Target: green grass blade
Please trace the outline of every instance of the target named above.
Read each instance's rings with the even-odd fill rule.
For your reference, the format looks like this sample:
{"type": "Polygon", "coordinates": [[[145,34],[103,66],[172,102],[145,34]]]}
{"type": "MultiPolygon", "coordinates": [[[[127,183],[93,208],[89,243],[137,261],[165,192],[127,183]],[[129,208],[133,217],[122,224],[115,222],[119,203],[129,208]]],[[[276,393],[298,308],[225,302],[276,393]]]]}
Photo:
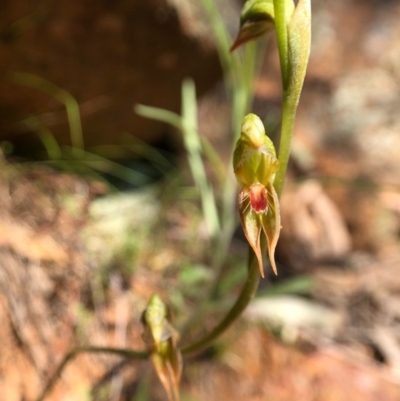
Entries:
{"type": "Polygon", "coordinates": [[[138,104],[134,106],[134,111],[139,115],[143,117],[159,121],[164,122],[171,125],[180,130],[182,130],[182,121],[181,117],[177,114],[173,112],[163,109],[144,105],[138,104]]]}
{"type": "Polygon", "coordinates": [[[42,78],[33,74],[17,72],[11,74],[11,81],[17,84],[30,87],[46,93],[65,105],[70,131],[71,144],[73,149],[74,157],[79,158],[83,156],[84,144],[82,128],[79,108],[79,104],[73,96],[65,90],[42,78]]]}
{"type": "Polygon", "coordinates": [[[195,86],[192,80],[186,79],[182,86],[182,109],[183,131],[184,142],[188,155],[188,159],[190,168],[196,185],[200,191],[203,212],[211,237],[215,237],[220,231],[220,223],[214,194],[212,186],[209,184],[201,155],[202,152],[201,143],[197,127],[197,103],[196,99],[195,86]]]}

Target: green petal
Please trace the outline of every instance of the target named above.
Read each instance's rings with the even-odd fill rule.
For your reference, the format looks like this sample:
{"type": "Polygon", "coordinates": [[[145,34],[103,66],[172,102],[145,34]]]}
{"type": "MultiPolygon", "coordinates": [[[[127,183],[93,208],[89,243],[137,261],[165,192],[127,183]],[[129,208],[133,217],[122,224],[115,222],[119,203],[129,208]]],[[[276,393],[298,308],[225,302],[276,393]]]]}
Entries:
{"type": "MultiPolygon", "coordinates": [[[[269,148],[259,149],[261,154],[259,158],[259,164],[256,173],[257,180],[265,185],[269,182],[270,183],[274,181],[275,175],[279,168],[279,162],[274,153],[275,152],[271,152],[269,148]]],[[[268,140],[270,139],[266,137],[268,140]]]]}
{"type": "Polygon", "coordinates": [[[279,167],[279,163],[276,157],[276,152],[272,142],[265,132],[264,126],[260,118],[253,114],[248,114],[243,120],[240,137],[237,142],[234,152],[233,159],[234,172],[239,182],[242,186],[249,187],[253,184],[259,182],[264,184],[273,180],[276,172],[279,167]]]}
{"type": "Polygon", "coordinates": [[[256,170],[255,169],[256,166],[253,166],[253,157],[257,151],[257,149],[248,146],[240,137],[236,144],[234,152],[233,159],[234,172],[237,179],[242,186],[249,186],[254,182],[256,170]]]}

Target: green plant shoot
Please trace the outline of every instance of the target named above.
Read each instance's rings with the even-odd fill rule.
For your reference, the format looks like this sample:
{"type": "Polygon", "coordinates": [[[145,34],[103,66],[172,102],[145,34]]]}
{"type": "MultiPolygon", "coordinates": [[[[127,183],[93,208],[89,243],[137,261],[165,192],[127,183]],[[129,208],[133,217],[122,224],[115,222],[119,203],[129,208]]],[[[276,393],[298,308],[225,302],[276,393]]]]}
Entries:
{"type": "Polygon", "coordinates": [[[267,240],[267,247],[271,265],[276,275],[277,271],[274,255],[280,231],[280,215],[279,200],[273,185],[276,173],[280,169],[273,142],[266,136],[263,124],[259,117],[253,114],[248,114],[243,120],[241,135],[236,144],[233,160],[234,172],[241,188],[238,199],[240,218],[245,235],[257,258],[261,276],[264,277],[263,260],[261,246],[261,235],[263,231],[267,240]]]}

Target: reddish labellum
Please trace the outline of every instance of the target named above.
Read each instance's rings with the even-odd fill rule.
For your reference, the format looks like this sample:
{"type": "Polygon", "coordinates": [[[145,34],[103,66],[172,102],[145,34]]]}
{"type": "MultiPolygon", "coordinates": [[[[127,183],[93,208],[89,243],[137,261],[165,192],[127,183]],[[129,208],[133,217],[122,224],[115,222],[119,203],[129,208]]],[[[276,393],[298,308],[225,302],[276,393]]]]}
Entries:
{"type": "Polygon", "coordinates": [[[266,188],[261,184],[260,183],[256,183],[251,186],[249,191],[250,201],[250,205],[252,209],[253,210],[257,213],[265,213],[268,207],[267,192],[266,188]]]}

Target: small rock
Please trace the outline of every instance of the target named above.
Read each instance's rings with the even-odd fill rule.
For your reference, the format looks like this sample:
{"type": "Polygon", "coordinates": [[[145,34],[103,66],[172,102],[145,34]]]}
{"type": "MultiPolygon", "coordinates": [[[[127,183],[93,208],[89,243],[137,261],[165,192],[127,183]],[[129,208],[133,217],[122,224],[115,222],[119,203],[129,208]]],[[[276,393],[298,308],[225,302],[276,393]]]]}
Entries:
{"type": "Polygon", "coordinates": [[[281,202],[282,222],[281,238],[278,244],[279,252],[288,263],[297,270],[306,270],[313,264],[324,261],[342,260],[351,249],[351,242],[350,237],[342,217],[335,205],[325,193],[320,184],[314,181],[309,181],[294,189],[284,191],[281,202]]]}

